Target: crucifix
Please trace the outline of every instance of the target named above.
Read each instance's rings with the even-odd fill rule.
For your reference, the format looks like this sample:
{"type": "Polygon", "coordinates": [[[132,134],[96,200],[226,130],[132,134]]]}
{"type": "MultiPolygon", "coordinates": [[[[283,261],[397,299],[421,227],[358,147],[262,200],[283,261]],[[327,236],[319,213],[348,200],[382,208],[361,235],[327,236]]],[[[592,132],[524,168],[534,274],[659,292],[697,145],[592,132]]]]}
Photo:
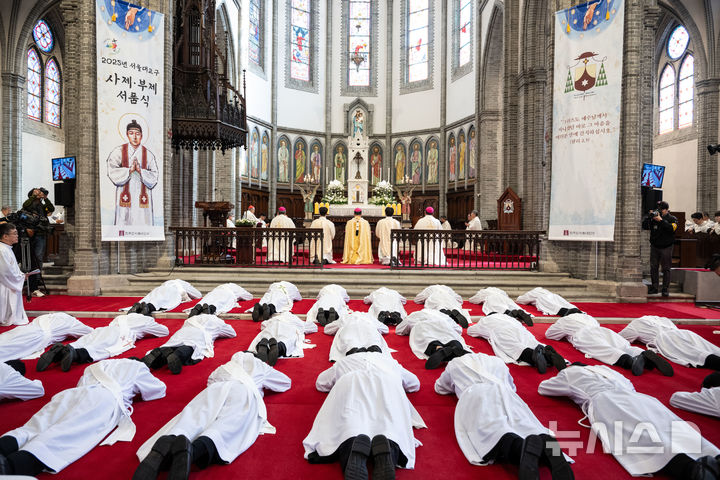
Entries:
{"type": "Polygon", "coordinates": [[[363,160],[363,158],[360,152],[357,152],[354,158],[352,159],[356,162],[357,168],[357,170],[354,178],[358,180],[362,178],[362,176],[360,170],[360,165],[363,160]]]}

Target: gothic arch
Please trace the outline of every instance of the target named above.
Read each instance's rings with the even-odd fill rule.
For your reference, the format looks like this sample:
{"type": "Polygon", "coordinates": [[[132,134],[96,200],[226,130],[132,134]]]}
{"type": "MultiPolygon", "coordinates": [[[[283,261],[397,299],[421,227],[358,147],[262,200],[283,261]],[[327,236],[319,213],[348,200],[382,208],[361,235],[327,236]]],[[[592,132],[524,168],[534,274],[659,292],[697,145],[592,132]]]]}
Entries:
{"type": "Polygon", "coordinates": [[[373,133],[373,121],[374,105],[370,105],[360,98],[356,98],[353,102],[344,105],[344,119],[345,117],[344,132],[344,136],[351,136],[352,124],[350,120],[350,112],[354,111],[357,107],[365,111],[366,117],[364,127],[366,136],[370,137],[373,133]]]}
{"type": "Polygon", "coordinates": [[[219,27],[221,29],[222,37],[218,36],[218,40],[223,39],[224,47],[228,47],[226,51],[222,50],[221,51],[226,57],[227,72],[223,71],[222,73],[227,77],[233,86],[237,85],[238,80],[236,71],[234,46],[235,44],[235,36],[232,31],[232,22],[230,22],[225,3],[223,3],[216,9],[216,33],[219,27]]]}
{"type": "MultiPolygon", "coordinates": [[[[665,11],[665,15],[671,15],[688,30],[693,46],[693,51],[696,62],[696,82],[710,77],[712,73],[709,69],[708,64],[707,51],[704,46],[700,30],[694,21],[692,17],[680,0],[659,0],[658,5],[665,11]]],[[[659,43],[664,43],[667,39],[670,31],[664,31],[662,36],[657,36],[656,49],[659,43]]],[[[664,18],[659,25],[673,22],[664,18]]],[[[654,58],[657,59],[658,50],[654,58]]],[[[669,26],[665,28],[669,29],[669,26]]]]}
{"type": "Polygon", "coordinates": [[[499,110],[502,105],[501,101],[502,97],[503,45],[503,9],[501,4],[496,1],[488,24],[487,38],[482,58],[481,76],[482,94],[481,110],[499,110]]]}
{"type": "MultiPolygon", "coordinates": [[[[25,65],[25,58],[26,46],[32,42],[32,30],[38,20],[44,17],[51,27],[56,38],[56,44],[62,54],[64,50],[64,31],[62,17],[55,11],[51,11],[52,8],[60,4],[60,0],[38,0],[28,15],[24,24],[23,24],[17,37],[17,43],[13,46],[10,40],[7,46],[8,58],[3,60],[9,68],[9,70],[18,74],[24,77],[25,65]]],[[[12,28],[9,34],[12,35],[12,28]]]]}

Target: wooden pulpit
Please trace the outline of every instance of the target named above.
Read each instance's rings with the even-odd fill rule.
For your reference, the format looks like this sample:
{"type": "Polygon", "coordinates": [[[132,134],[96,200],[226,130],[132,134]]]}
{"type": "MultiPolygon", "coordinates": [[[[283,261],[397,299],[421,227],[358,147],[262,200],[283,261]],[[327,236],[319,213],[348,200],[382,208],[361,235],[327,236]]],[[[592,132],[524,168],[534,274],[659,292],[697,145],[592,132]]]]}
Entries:
{"type": "Polygon", "coordinates": [[[228,214],[234,207],[232,203],[225,201],[207,202],[195,201],[195,208],[203,209],[204,227],[207,227],[208,217],[210,220],[210,226],[224,228],[226,227],[226,221],[228,214]]]}
{"type": "Polygon", "coordinates": [[[509,186],[497,201],[498,230],[522,230],[522,216],[521,199],[509,186]]]}

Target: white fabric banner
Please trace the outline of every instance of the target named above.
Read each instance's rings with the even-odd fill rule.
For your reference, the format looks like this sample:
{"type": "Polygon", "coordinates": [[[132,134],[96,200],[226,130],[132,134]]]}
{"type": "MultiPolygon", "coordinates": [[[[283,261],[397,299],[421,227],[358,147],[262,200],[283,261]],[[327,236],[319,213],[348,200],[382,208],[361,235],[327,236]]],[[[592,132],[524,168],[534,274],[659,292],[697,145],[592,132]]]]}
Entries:
{"type": "Polygon", "coordinates": [[[100,200],[102,241],[164,241],[163,190],[164,81],[164,15],[120,0],[96,0],[97,104],[100,200]]]}
{"type": "Polygon", "coordinates": [[[549,240],[613,241],[615,220],[620,127],[624,18],[624,0],[595,0],[555,13],[555,43],[553,101],[552,180],[549,227],[549,240]]]}

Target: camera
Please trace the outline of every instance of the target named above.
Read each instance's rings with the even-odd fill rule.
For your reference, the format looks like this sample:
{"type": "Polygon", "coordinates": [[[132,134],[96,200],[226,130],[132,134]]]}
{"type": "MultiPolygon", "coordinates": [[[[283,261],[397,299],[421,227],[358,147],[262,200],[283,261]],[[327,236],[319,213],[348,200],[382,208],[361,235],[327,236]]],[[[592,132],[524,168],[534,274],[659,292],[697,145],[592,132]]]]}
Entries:
{"type": "Polygon", "coordinates": [[[654,210],[652,210],[649,215],[654,218],[654,217],[661,216],[660,211],[656,209],[654,210]]]}
{"type": "Polygon", "coordinates": [[[28,235],[27,229],[33,231],[39,228],[43,228],[42,219],[36,214],[21,210],[6,216],[8,222],[13,223],[16,227],[20,237],[28,235]]]}

